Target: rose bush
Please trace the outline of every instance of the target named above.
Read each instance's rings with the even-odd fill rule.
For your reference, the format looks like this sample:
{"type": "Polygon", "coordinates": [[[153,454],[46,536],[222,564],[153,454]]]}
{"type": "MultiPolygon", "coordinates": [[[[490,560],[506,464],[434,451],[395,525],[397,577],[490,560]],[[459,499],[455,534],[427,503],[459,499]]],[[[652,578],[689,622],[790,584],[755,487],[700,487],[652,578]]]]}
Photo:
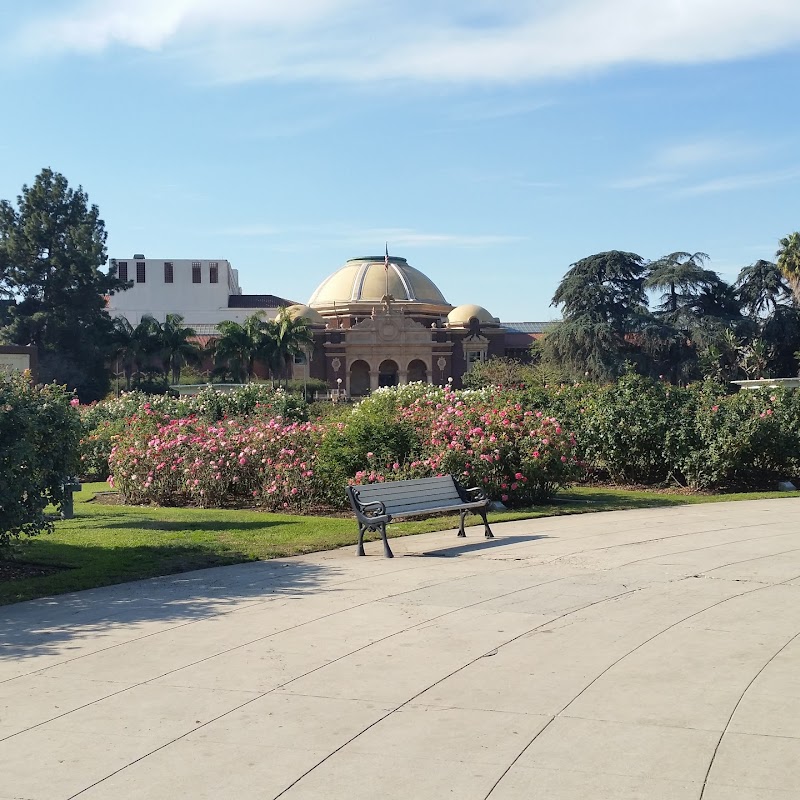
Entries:
{"type": "Polygon", "coordinates": [[[250,384],[231,392],[223,392],[210,387],[193,396],[174,397],[166,395],[149,395],[139,391],[124,393],[119,397],[79,407],[84,431],[81,441],[81,473],[86,479],[105,480],[110,473],[109,457],[117,437],[127,428],[129,418],[147,413],[162,421],[192,417],[209,422],[213,422],[232,417],[280,418],[299,421],[308,420],[308,406],[302,398],[263,384],[250,384]]]}
{"type": "Polygon", "coordinates": [[[52,522],[45,517],[44,510],[48,504],[59,505],[65,497],[62,484],[65,477],[74,475],[78,467],[78,446],[80,434],[80,419],[73,405],[78,403],[64,388],[56,385],[33,386],[28,375],[0,370],[0,554],[12,541],[23,535],[32,536],[52,528],[52,522]]]}
{"type": "MultiPolygon", "coordinates": [[[[701,489],[772,488],[778,479],[800,479],[800,392],[793,390],[728,393],[725,387],[708,384],[682,388],[628,374],[611,386],[569,385],[462,390],[418,384],[377,391],[367,399],[331,417],[311,422],[274,415],[274,407],[259,400],[144,400],[120,399],[135,409],[119,426],[113,418],[100,421],[83,444],[101,441],[110,451],[114,481],[128,501],[178,504],[220,505],[245,499],[271,509],[301,510],[322,505],[343,507],[347,484],[423,477],[451,473],[465,484],[483,486],[490,497],[514,507],[544,501],[559,487],[585,477],[654,485],[673,481],[701,489]],[[221,417],[218,402],[244,412],[221,417]],[[182,413],[170,418],[168,410],[182,413]]],[[[85,410],[84,421],[98,410],[85,410]]]]}
{"type": "MultiPolygon", "coordinates": [[[[482,486],[489,496],[513,507],[545,501],[560,487],[578,477],[579,471],[575,454],[575,439],[554,418],[524,407],[511,396],[501,391],[489,390],[455,392],[448,387],[441,388],[413,385],[394,392],[378,393],[352,412],[355,418],[372,416],[381,404],[391,407],[396,417],[386,422],[413,433],[413,445],[400,448],[380,446],[365,450],[376,438],[364,441],[357,463],[350,463],[352,484],[452,474],[464,484],[482,486]]],[[[340,423],[343,428],[339,435],[347,437],[348,423],[340,423]]],[[[361,428],[358,424],[351,423],[356,431],[361,428]]]]}
{"type": "Polygon", "coordinates": [[[128,430],[117,439],[110,456],[111,476],[110,483],[121,492],[126,502],[171,505],[195,504],[204,507],[225,505],[237,500],[256,501],[269,510],[301,510],[315,503],[320,493],[315,471],[316,451],[320,434],[319,425],[307,422],[289,422],[279,419],[242,421],[230,419],[210,424],[195,417],[184,418],[162,422],[155,414],[146,414],[131,418],[128,430]]]}

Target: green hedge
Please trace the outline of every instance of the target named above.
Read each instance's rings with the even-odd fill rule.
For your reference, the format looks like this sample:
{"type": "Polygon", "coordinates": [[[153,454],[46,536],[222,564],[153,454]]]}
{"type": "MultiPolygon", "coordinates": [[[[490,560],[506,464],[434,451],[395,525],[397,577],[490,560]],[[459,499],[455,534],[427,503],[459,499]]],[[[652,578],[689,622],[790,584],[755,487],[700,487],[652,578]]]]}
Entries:
{"type": "Polygon", "coordinates": [[[0,550],[6,549],[12,541],[23,535],[32,536],[52,528],[52,523],[45,517],[44,510],[48,504],[59,505],[63,499],[62,478],[78,473],[81,425],[78,413],[72,406],[72,397],[64,388],[54,385],[34,386],[26,374],[0,371],[0,492],[0,550]]]}

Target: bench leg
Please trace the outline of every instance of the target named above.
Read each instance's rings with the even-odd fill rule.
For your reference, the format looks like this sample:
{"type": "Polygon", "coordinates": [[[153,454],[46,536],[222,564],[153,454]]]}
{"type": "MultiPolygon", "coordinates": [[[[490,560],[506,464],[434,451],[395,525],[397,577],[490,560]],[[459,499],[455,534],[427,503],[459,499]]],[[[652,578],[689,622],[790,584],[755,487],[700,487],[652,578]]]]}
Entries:
{"type": "Polygon", "coordinates": [[[484,524],[485,530],[485,539],[494,538],[493,534],[489,526],[487,517],[487,513],[486,509],[482,509],[478,511],[478,512],[482,518],[484,524]]]}
{"type": "Polygon", "coordinates": [[[357,550],[357,556],[365,556],[365,553],[363,543],[363,539],[365,531],[365,527],[359,523],[359,532],[357,550]]]}
{"type": "Polygon", "coordinates": [[[393,558],[393,554],[389,546],[386,531],[386,525],[384,524],[372,527],[359,524],[359,534],[356,556],[365,556],[364,546],[363,543],[364,535],[367,530],[371,531],[380,530],[384,548],[384,555],[388,558],[393,558]]]}
{"type": "Polygon", "coordinates": [[[382,524],[380,528],[381,536],[383,541],[384,551],[384,556],[387,558],[393,558],[393,554],[389,546],[387,537],[386,528],[386,524],[382,524]]]}
{"type": "Polygon", "coordinates": [[[458,537],[466,537],[465,527],[464,525],[465,521],[466,511],[462,510],[458,513],[460,513],[460,524],[459,528],[458,537]]]}

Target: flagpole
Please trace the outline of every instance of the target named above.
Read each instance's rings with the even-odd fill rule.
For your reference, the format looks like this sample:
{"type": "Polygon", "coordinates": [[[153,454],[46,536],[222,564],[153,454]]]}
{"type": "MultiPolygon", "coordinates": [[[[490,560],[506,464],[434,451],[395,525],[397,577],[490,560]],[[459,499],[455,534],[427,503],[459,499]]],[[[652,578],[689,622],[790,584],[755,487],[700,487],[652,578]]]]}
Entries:
{"type": "Polygon", "coordinates": [[[389,261],[388,246],[388,242],[386,242],[385,249],[385,260],[384,264],[386,279],[386,289],[385,294],[387,298],[389,295],[389,261]]]}

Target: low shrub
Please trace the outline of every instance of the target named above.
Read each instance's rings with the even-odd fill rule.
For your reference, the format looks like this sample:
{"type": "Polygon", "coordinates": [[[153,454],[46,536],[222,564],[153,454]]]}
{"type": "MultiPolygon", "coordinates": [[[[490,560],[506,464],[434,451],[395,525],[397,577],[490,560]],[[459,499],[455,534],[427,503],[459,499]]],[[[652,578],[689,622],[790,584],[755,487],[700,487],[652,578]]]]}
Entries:
{"type": "Polygon", "coordinates": [[[128,428],[116,441],[110,456],[111,481],[128,503],[157,503],[163,505],[184,505],[190,503],[205,507],[222,506],[238,500],[259,503],[269,510],[301,510],[316,503],[320,493],[316,473],[316,452],[321,432],[319,426],[306,422],[285,422],[280,419],[242,421],[230,419],[211,424],[194,417],[161,422],[154,413],[131,418],[128,428]]]}
{"type": "Polygon", "coordinates": [[[65,389],[56,385],[33,386],[27,374],[0,371],[0,499],[0,551],[6,549],[10,543],[23,535],[32,536],[52,528],[52,523],[45,517],[44,510],[48,504],[60,505],[64,498],[62,484],[64,477],[75,475],[78,469],[78,448],[81,429],[79,416],[71,404],[77,403],[65,389]]]}
{"type": "Polygon", "coordinates": [[[300,421],[308,419],[308,404],[300,397],[264,384],[250,384],[234,391],[224,392],[211,387],[205,388],[197,395],[176,397],[164,395],[149,395],[139,391],[124,393],[119,397],[80,407],[83,430],[81,441],[81,474],[88,479],[104,480],[111,474],[108,461],[113,446],[117,438],[126,428],[130,419],[135,416],[152,416],[161,422],[192,417],[212,423],[226,418],[276,418],[300,421]]]}
{"type": "Polygon", "coordinates": [[[756,391],[741,391],[733,395],[725,395],[723,387],[709,383],[693,389],[691,442],[684,450],[677,466],[691,486],[703,489],[734,488],[773,488],[779,480],[789,478],[797,481],[800,476],[800,393],[783,389],[764,389],[756,391]]]}
{"type": "Polygon", "coordinates": [[[357,470],[353,473],[354,462],[348,465],[353,484],[453,474],[464,484],[482,486],[489,496],[513,508],[547,500],[558,488],[575,479],[579,473],[575,451],[575,440],[555,419],[537,411],[526,409],[510,395],[493,389],[455,392],[450,389],[418,385],[376,395],[352,413],[354,417],[375,415],[375,408],[385,404],[388,417],[393,410],[398,417],[384,431],[411,430],[417,439],[411,447],[397,447],[394,439],[391,447],[377,447],[365,452],[365,445],[386,440],[376,436],[361,443],[357,470]]]}

